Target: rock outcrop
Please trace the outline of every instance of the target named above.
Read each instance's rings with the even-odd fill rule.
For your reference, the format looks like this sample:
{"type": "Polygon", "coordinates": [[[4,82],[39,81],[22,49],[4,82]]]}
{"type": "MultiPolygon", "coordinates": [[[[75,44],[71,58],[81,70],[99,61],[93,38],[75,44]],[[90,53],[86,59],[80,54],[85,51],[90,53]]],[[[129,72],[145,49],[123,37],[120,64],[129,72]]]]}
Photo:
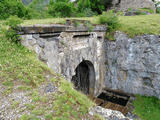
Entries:
{"type": "Polygon", "coordinates": [[[125,117],[121,112],[108,109],[103,108],[99,106],[97,106],[93,108],[89,111],[89,114],[93,116],[93,115],[97,114],[101,116],[106,120],[132,120],[130,119],[125,117]]]}
{"type": "Polygon", "coordinates": [[[122,91],[128,93],[134,94],[138,94],[152,96],[156,96],[160,98],[160,36],[158,35],[145,35],[137,36],[134,38],[129,38],[127,35],[117,31],[115,35],[116,41],[106,41],[106,66],[107,72],[105,83],[105,87],[109,88],[122,91]]]}
{"type": "Polygon", "coordinates": [[[153,8],[151,9],[155,10],[155,6],[153,2],[151,1],[153,0],[113,0],[113,2],[112,0],[113,8],[121,11],[125,11],[129,9],[127,8],[132,8],[136,9],[141,8],[153,8]]]}

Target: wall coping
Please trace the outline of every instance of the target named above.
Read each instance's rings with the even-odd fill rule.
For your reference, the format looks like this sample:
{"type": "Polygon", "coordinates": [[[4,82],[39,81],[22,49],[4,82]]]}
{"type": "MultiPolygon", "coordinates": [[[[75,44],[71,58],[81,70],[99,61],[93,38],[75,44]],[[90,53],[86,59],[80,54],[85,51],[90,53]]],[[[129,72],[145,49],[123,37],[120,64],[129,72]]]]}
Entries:
{"type": "MultiPolygon", "coordinates": [[[[89,21],[81,20],[77,20],[71,19],[73,20],[67,20],[66,25],[58,24],[42,24],[30,25],[26,25],[28,26],[24,25],[18,26],[18,31],[17,29],[18,34],[43,34],[54,33],[69,32],[88,32],[90,28],[87,27],[86,23],[90,23],[89,21]],[[75,26],[76,21],[77,22],[79,22],[79,25],[77,26],[75,26]]],[[[90,26],[93,27],[91,31],[94,32],[105,32],[107,29],[108,28],[104,25],[94,25],[90,26]]]]}

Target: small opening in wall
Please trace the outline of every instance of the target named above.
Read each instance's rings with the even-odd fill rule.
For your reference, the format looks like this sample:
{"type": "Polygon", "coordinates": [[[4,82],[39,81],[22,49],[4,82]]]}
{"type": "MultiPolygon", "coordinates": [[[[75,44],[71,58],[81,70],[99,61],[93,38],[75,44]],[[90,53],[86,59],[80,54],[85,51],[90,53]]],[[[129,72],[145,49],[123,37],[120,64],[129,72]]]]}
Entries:
{"type": "Polygon", "coordinates": [[[83,34],[79,35],[74,35],[73,38],[80,38],[85,37],[85,38],[90,36],[92,34],[83,34]]]}
{"type": "Polygon", "coordinates": [[[60,36],[60,33],[56,32],[58,33],[53,33],[41,34],[40,35],[41,38],[45,38],[58,37],[60,36]]]}

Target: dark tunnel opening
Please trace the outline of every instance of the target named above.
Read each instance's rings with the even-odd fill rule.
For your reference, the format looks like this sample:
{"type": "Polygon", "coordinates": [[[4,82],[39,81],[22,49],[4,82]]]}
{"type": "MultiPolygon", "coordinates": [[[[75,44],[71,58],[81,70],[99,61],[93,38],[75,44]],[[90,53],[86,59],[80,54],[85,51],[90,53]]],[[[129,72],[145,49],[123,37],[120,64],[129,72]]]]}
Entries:
{"type": "Polygon", "coordinates": [[[76,73],[77,74],[73,76],[71,81],[72,81],[75,87],[75,89],[82,91],[85,94],[94,94],[95,78],[95,73],[93,64],[90,61],[84,60],[76,67],[75,71],[76,73]]]}

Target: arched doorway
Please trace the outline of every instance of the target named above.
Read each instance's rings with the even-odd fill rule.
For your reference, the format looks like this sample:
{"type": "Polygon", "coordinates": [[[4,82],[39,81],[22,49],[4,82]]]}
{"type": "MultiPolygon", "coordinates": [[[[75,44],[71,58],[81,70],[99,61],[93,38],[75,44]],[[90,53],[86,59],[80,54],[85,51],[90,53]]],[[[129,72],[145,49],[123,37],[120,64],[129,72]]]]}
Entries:
{"type": "Polygon", "coordinates": [[[95,79],[95,72],[93,64],[89,61],[88,60],[84,60],[76,67],[75,71],[76,73],[77,74],[72,77],[72,81],[76,89],[81,91],[86,94],[93,95],[94,95],[95,79]]]}

